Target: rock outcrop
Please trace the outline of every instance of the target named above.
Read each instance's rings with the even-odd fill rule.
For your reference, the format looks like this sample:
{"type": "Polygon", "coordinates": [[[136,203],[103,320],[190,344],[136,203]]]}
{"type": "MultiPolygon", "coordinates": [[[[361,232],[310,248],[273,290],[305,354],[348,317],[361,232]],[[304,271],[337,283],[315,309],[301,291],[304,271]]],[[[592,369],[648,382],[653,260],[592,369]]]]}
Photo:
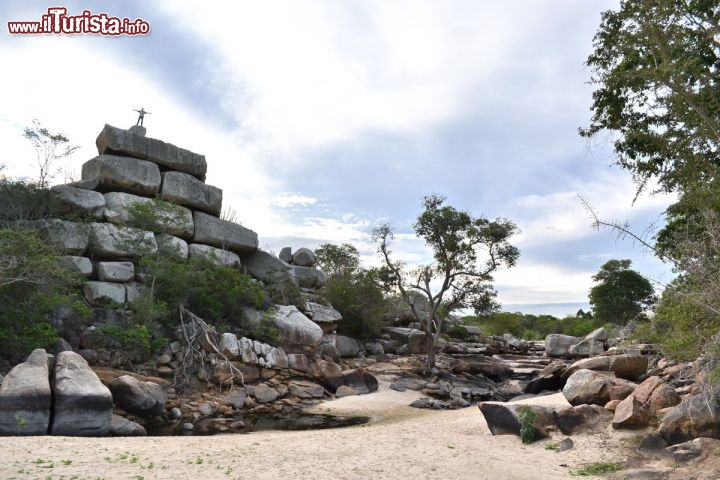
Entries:
{"type": "Polygon", "coordinates": [[[45,350],[37,349],[32,352],[24,363],[18,364],[5,376],[0,388],[0,435],[47,435],[51,411],[52,395],[49,379],[49,369],[48,356],[45,350]]]}
{"type": "Polygon", "coordinates": [[[50,429],[51,435],[78,436],[106,436],[110,432],[112,417],[113,398],[108,388],[102,384],[97,376],[90,368],[87,362],[79,355],[71,351],[64,351],[58,354],[55,364],[54,381],[54,412],[50,429]]]}

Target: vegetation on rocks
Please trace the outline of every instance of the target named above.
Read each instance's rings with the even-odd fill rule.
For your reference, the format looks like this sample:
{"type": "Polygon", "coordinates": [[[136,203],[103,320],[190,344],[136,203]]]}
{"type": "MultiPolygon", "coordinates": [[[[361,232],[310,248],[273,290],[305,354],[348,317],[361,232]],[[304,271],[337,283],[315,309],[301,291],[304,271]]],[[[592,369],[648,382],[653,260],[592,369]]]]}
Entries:
{"type": "Polygon", "coordinates": [[[70,271],[62,262],[60,256],[40,239],[36,231],[15,227],[0,228],[0,349],[5,357],[16,360],[22,359],[31,349],[49,347],[58,337],[56,327],[51,324],[51,318],[57,318],[61,313],[65,320],[85,318],[89,316],[89,310],[79,298],[79,287],[82,280],[70,271]]]}
{"type": "Polygon", "coordinates": [[[327,243],[315,250],[317,264],[328,276],[328,280],[323,292],[327,299],[342,316],[342,320],[338,323],[338,332],[343,334],[366,339],[374,338],[380,334],[383,318],[386,308],[386,299],[381,287],[377,269],[368,269],[360,267],[359,252],[355,247],[346,243],[339,246],[327,243]]]}
{"type": "MultiPolygon", "coordinates": [[[[718,283],[717,253],[720,249],[718,224],[720,181],[720,93],[716,74],[720,66],[720,48],[716,34],[720,26],[720,6],[715,2],[694,1],[684,2],[625,0],[618,9],[603,12],[602,22],[594,40],[594,50],[586,62],[593,72],[593,116],[589,127],[579,130],[582,135],[591,136],[605,130],[616,133],[614,146],[618,164],[630,172],[637,183],[638,194],[655,184],[659,191],[677,193],[679,199],[666,211],[667,225],[656,234],[654,246],[631,232],[628,226],[596,219],[596,225],[609,227],[631,236],[652,249],[661,259],[671,262],[680,276],[666,288],[660,299],[650,332],[663,346],[665,352],[677,358],[691,358],[701,354],[706,356],[709,372],[716,371],[720,354],[720,287],[718,283]]],[[[720,378],[715,372],[707,378],[720,378]]]]}

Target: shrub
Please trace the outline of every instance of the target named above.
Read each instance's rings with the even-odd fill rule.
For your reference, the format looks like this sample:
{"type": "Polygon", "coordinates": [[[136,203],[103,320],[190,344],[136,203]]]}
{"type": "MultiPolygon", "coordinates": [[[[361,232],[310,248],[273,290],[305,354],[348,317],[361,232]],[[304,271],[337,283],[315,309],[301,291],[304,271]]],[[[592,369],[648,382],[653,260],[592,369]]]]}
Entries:
{"type": "Polygon", "coordinates": [[[518,419],[520,426],[520,438],[523,444],[528,444],[533,443],[537,436],[537,430],[534,423],[538,418],[536,413],[528,406],[522,406],[518,412],[518,419]]]}
{"type": "Polygon", "coordinates": [[[90,311],[81,301],[78,293],[82,278],[65,267],[60,256],[44,243],[39,237],[36,231],[14,227],[0,229],[0,346],[3,356],[13,359],[18,359],[27,355],[32,349],[49,347],[57,338],[57,331],[50,323],[49,317],[59,308],[69,308],[76,317],[89,317],[90,311]]]}

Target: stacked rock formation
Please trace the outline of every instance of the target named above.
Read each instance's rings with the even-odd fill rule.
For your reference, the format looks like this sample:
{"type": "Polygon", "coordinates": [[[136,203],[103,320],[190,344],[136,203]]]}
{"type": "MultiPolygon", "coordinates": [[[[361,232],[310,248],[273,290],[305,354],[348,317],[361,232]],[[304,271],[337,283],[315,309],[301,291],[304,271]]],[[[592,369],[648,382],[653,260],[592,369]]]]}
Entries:
{"type": "Polygon", "coordinates": [[[86,300],[93,306],[131,302],[140,292],[141,284],[137,282],[132,260],[143,254],[151,253],[168,244],[183,258],[207,255],[220,264],[241,267],[240,256],[259,251],[257,233],[238,224],[219,218],[222,205],[222,189],[204,183],[207,167],[205,157],[162,141],[144,137],[144,129],[123,130],[106,124],[96,141],[99,155],[82,165],[82,176],[80,182],[53,187],[53,193],[66,210],[95,218],[95,222],[85,223],[56,220],[42,221],[37,225],[48,242],[62,250],[68,262],[89,279],[83,287],[86,300]],[[157,220],[165,225],[168,234],[161,235],[129,227],[131,205],[138,203],[148,203],[155,197],[175,203],[178,213],[171,218],[157,220]]]}

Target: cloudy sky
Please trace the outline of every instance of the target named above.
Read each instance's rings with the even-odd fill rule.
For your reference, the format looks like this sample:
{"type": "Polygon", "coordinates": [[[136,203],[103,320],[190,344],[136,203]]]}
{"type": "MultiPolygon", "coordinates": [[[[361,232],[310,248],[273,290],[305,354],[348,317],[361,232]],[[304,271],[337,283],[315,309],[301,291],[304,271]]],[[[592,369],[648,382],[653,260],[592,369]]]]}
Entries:
{"type": "Polygon", "coordinates": [[[3,67],[0,95],[0,162],[9,176],[36,176],[35,153],[21,134],[35,117],[51,130],[63,132],[81,147],[55,181],[79,177],[81,164],[97,154],[93,142],[105,123],[126,128],[135,123],[140,106],[152,113],[145,118],[148,135],[206,155],[208,164],[207,182],[224,189],[224,209],[259,234],[262,249],[277,251],[284,246],[313,248],[325,242],[356,244],[368,265],[376,261],[369,234],[373,226],[388,221],[398,233],[393,251],[410,264],[429,260],[427,249],[411,232],[424,194],[444,194],[451,205],[480,216],[510,218],[523,232],[513,240],[523,253],[516,268],[496,274],[496,284],[505,310],[562,315],[585,308],[592,275],[610,258],[631,258],[636,269],[661,283],[671,278],[670,269],[638,246],[607,231],[595,232],[578,195],[582,195],[606,218],[629,222],[640,232],[659,220],[670,199],[645,195],[633,204],[635,188],[628,173],[612,165],[611,137],[582,140],[576,130],[590,121],[591,73],[584,65],[603,10],[616,7],[617,1],[555,0],[451,0],[286,0],[224,2],[112,0],[97,2],[69,0],[63,4],[73,16],[85,10],[149,22],[152,31],[146,36],[54,35],[10,36],[6,21],[39,21],[53,4],[26,0],[0,1],[0,63],[3,67]]]}

